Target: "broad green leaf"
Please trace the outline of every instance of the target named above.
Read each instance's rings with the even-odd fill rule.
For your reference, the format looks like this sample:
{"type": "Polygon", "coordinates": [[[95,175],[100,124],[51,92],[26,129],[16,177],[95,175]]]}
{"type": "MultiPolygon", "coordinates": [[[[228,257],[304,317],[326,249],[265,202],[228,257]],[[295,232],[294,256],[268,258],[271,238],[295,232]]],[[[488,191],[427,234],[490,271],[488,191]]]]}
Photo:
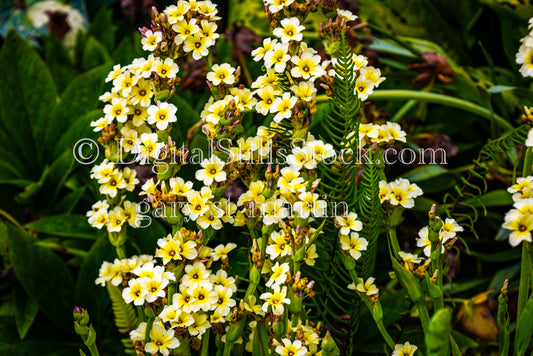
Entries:
{"type": "Polygon", "coordinates": [[[73,192],[69,193],[65,196],[52,207],[51,213],[56,215],[63,213],[70,214],[78,204],[81,199],[86,191],[86,187],[82,187],[73,191],[73,192]]]}
{"type": "Polygon", "coordinates": [[[23,342],[0,346],[0,355],[21,356],[41,356],[45,355],[50,356],[70,356],[76,354],[80,344],[45,340],[29,340],[23,342]]]}
{"type": "Polygon", "coordinates": [[[448,170],[439,165],[431,164],[415,168],[404,174],[402,177],[412,182],[418,182],[430,179],[439,175],[446,174],[448,170]]]}
{"type": "Polygon", "coordinates": [[[462,203],[476,207],[480,207],[482,203],[485,207],[499,207],[503,206],[503,207],[512,205],[513,201],[511,195],[507,191],[502,189],[497,189],[499,190],[494,190],[480,196],[481,197],[466,200],[462,203]]]}
{"type": "Polygon", "coordinates": [[[16,323],[18,332],[21,339],[24,339],[26,335],[33,323],[39,309],[37,303],[23,291],[21,287],[15,286],[13,289],[13,298],[16,323]]]}
{"type": "Polygon", "coordinates": [[[123,38],[118,45],[114,50],[112,54],[113,63],[120,64],[124,66],[132,62],[135,57],[134,48],[132,37],[128,36],[123,38]]]}
{"type": "Polygon", "coordinates": [[[68,150],[70,154],[77,158],[78,162],[84,162],[83,157],[88,158],[90,153],[94,153],[96,155],[103,155],[103,149],[97,141],[100,136],[100,132],[94,132],[90,124],[92,122],[103,116],[102,110],[99,109],[93,110],[77,118],[61,137],[57,143],[55,150],[56,155],[63,151],[68,150]],[[92,152],[84,151],[81,157],[78,156],[79,152],[73,150],[81,147],[77,145],[78,141],[88,143],[87,147],[83,146],[80,148],[85,148],[92,152]]]}
{"type": "Polygon", "coordinates": [[[82,67],[85,71],[106,63],[111,59],[105,47],[96,39],[92,36],[89,36],[85,44],[85,47],[83,52],[82,67]]]}
{"type": "Polygon", "coordinates": [[[74,168],[76,163],[71,151],[67,150],[56,159],[49,167],[49,173],[45,178],[43,185],[46,189],[41,189],[38,196],[39,202],[32,202],[36,205],[41,202],[45,202],[44,206],[42,210],[46,211],[50,208],[50,204],[55,203],[66,180],[74,168]]]}
{"type": "Polygon", "coordinates": [[[488,89],[491,94],[500,93],[502,92],[516,89],[517,88],[513,86],[501,85],[495,85],[488,89]]]}
{"type": "Polygon", "coordinates": [[[463,349],[468,348],[474,348],[479,346],[479,345],[476,341],[469,337],[461,333],[454,330],[453,329],[451,333],[453,337],[453,338],[457,344],[458,347],[463,350],[463,349]]]}
{"type": "Polygon", "coordinates": [[[3,127],[7,130],[6,134],[12,138],[17,146],[9,148],[11,152],[20,152],[20,157],[24,159],[29,166],[32,173],[34,174],[40,171],[40,150],[36,149],[41,146],[45,128],[49,123],[50,115],[56,104],[56,89],[49,71],[37,53],[31,48],[30,44],[19,36],[15,30],[10,30],[0,52],[0,117],[3,127]]]}
{"type": "Polygon", "coordinates": [[[46,64],[49,69],[58,91],[63,91],[70,82],[76,75],[71,55],[65,44],[54,34],[52,33],[45,37],[44,38],[44,46],[43,46],[46,64]]]}
{"type": "Polygon", "coordinates": [[[515,343],[515,351],[517,355],[524,355],[531,341],[533,333],[533,294],[529,299],[521,315],[518,323],[516,328],[515,343]]]}
{"type": "MultiPolygon", "coordinates": [[[[98,102],[99,95],[101,95],[105,77],[109,67],[107,66],[100,66],[91,70],[76,77],[69,85],[61,95],[61,101],[57,106],[53,114],[54,120],[48,126],[46,132],[46,143],[47,153],[55,155],[47,158],[49,163],[59,154],[67,148],[75,142],[68,142],[68,146],[65,146],[66,142],[60,140],[65,133],[69,133],[69,139],[73,139],[70,131],[72,127],[80,117],[95,109],[98,102]]],[[[86,131],[91,131],[89,126],[86,131]]]]}
{"type": "Polygon", "coordinates": [[[496,272],[490,284],[488,289],[491,290],[498,291],[502,288],[503,284],[506,279],[512,280],[519,273],[520,269],[520,263],[511,266],[500,270],[496,272]]]}
{"type": "Polygon", "coordinates": [[[25,189],[22,193],[18,194],[17,199],[20,203],[26,203],[33,197],[41,190],[48,175],[50,171],[49,167],[45,167],[45,168],[40,179],[36,182],[32,182],[32,183],[25,187],[25,189]]]}
{"type": "Polygon", "coordinates": [[[88,254],[81,265],[77,280],[75,294],[75,303],[89,310],[91,322],[96,329],[98,335],[98,330],[101,326],[107,312],[109,305],[109,298],[107,294],[106,288],[94,283],[99,274],[99,269],[104,261],[113,261],[116,257],[115,249],[111,245],[108,240],[107,233],[100,233],[100,236],[90,249],[88,254]]]}
{"type": "Polygon", "coordinates": [[[25,291],[38,305],[40,309],[59,328],[71,334],[74,282],[71,274],[64,261],[49,249],[35,245],[36,239],[31,236],[7,223],[0,223],[0,234],[6,235],[9,242],[9,255],[16,276],[25,291]]]}
{"type": "Polygon", "coordinates": [[[35,232],[44,233],[49,235],[73,238],[91,239],[95,240],[99,234],[98,230],[91,227],[88,222],[86,217],[82,215],[57,215],[53,216],[47,216],[24,225],[24,227],[35,232]]]}
{"type": "Polygon", "coordinates": [[[100,43],[104,45],[108,52],[110,52],[114,49],[115,37],[115,32],[114,30],[115,26],[112,18],[113,14],[111,8],[103,6],[96,14],[92,20],[88,32],[90,36],[94,36],[100,43]]]}

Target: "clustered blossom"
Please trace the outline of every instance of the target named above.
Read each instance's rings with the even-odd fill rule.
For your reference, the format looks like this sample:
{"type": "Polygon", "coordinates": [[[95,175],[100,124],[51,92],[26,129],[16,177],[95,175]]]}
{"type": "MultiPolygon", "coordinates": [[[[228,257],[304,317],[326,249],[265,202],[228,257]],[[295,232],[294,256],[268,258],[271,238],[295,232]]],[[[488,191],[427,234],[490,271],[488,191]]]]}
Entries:
{"type": "Polygon", "coordinates": [[[512,197],[514,202],[513,207],[506,215],[502,227],[508,230],[512,230],[509,236],[509,243],[514,247],[518,246],[523,241],[531,243],[532,242],[533,220],[533,176],[524,177],[518,178],[515,184],[508,188],[509,193],[513,194],[512,197]]]}
{"type": "MultiPolygon", "coordinates": [[[[236,304],[233,295],[237,289],[234,278],[229,276],[225,270],[211,271],[212,262],[222,259],[222,267],[227,266],[228,253],[235,248],[236,244],[220,245],[213,249],[201,244],[202,236],[183,229],[159,240],[155,258],[160,258],[163,264],[159,266],[153,256],[146,255],[133,257],[122,260],[116,259],[113,263],[103,262],[96,283],[104,286],[109,283],[120,288],[124,301],[138,306],[149,305],[156,314],[149,336],[150,341],[143,346],[148,353],[160,352],[168,355],[168,349],[179,347],[179,342],[173,335],[187,336],[189,342],[194,338],[201,339],[203,334],[214,324],[223,324],[236,304]],[[168,291],[170,283],[176,285],[178,292],[169,300],[168,291]],[[177,268],[182,272],[175,272],[177,268]]],[[[141,323],[138,328],[129,334],[134,343],[144,344],[147,323],[141,323]]]]}
{"type": "MultiPolygon", "coordinates": [[[[363,55],[353,54],[352,57],[354,76],[356,77],[355,90],[354,94],[357,94],[360,100],[363,101],[367,100],[369,96],[373,93],[386,78],[382,77],[380,69],[368,65],[368,58],[363,55]]],[[[329,77],[333,79],[335,76],[335,70],[332,68],[337,64],[337,60],[334,56],[330,61],[325,61],[322,65],[327,71],[329,77]]]]}
{"type": "Polygon", "coordinates": [[[525,37],[521,39],[521,45],[516,55],[516,62],[522,65],[520,69],[521,74],[525,77],[529,77],[533,76],[533,18],[529,20],[529,27],[530,33],[525,37]]]}
{"type": "MultiPolygon", "coordinates": [[[[92,176],[100,185],[100,192],[107,198],[96,203],[87,214],[91,225],[122,236],[126,223],[137,228],[143,217],[135,204],[124,199],[128,193],[139,192],[172,228],[173,233],[159,239],[154,256],[139,256],[103,263],[96,283],[119,288],[125,302],[153,312],[153,316],[129,333],[137,350],[167,355],[184,341],[198,350],[202,337],[209,328],[223,344],[230,337],[229,328],[249,317],[241,334],[232,342],[245,343],[245,349],[251,352],[259,320],[270,320],[269,337],[276,353],[283,355],[303,355],[320,352],[321,326],[302,320],[304,298],[314,297],[314,281],[304,276],[299,264],[313,266],[318,257],[316,240],[321,237],[317,226],[327,215],[328,199],[319,193],[318,166],[336,161],[336,153],[332,145],[314,137],[309,131],[316,110],[317,80],[331,80],[331,66],[337,62],[324,63],[316,51],[303,41],[305,15],[319,4],[316,0],[309,4],[290,0],[267,0],[265,5],[272,20],[274,37],[265,39],[260,47],[253,51],[254,60],[264,63],[265,73],[247,87],[240,83],[241,70],[226,63],[212,65],[208,59],[207,82],[211,95],[200,115],[203,134],[213,143],[208,157],[200,159],[193,179],[188,181],[176,175],[190,154],[185,147],[178,149],[170,136],[173,126],[180,121],[180,110],[171,102],[183,75],[180,60],[201,59],[210,55],[210,50],[219,36],[216,32],[217,8],[211,1],[180,0],[160,13],[154,10],[151,27],[141,29],[143,49],[151,52],[148,58],[138,58],[127,66],[116,65],[105,80],[114,86],[100,98],[105,104],[102,117],[90,124],[103,135],[99,140],[106,150],[106,159],[92,170],[92,176]],[[249,230],[250,281],[244,298],[238,302],[236,281],[230,274],[229,253],[238,246],[233,243],[218,244],[215,248],[208,247],[211,238],[225,223],[249,230]],[[242,126],[247,111],[255,111],[264,116],[264,125],[251,132],[242,126]],[[154,175],[139,184],[133,164],[152,165],[154,175]],[[242,191],[233,197],[229,182],[238,182],[242,191]],[[271,330],[281,325],[284,332],[272,336],[271,330]],[[198,234],[183,227],[184,223],[198,228],[198,234]]],[[[367,248],[368,241],[358,234],[364,229],[356,213],[347,211],[335,219],[343,259],[358,260],[367,248]]],[[[420,188],[404,179],[380,185],[380,199],[394,206],[413,207],[415,197],[422,194],[420,188]]],[[[362,145],[406,141],[405,133],[397,123],[361,125],[359,139],[362,145]]],[[[379,69],[368,66],[366,57],[354,55],[357,93],[362,101],[384,80],[379,69]]],[[[379,292],[372,278],[356,280],[350,287],[377,300],[379,292]]],[[[353,21],[356,17],[347,10],[336,12],[337,22],[353,21]]],[[[405,259],[417,264],[417,258],[406,254],[405,259]]]]}
{"type": "MultiPolygon", "coordinates": [[[[453,240],[456,236],[456,233],[464,231],[463,227],[458,224],[454,219],[446,218],[441,227],[439,231],[439,243],[441,246],[441,253],[444,253],[446,249],[446,244],[453,240]]],[[[429,230],[427,226],[421,229],[418,233],[417,246],[421,248],[425,256],[430,257],[431,251],[431,242],[429,239],[429,230]]],[[[419,263],[418,256],[413,256],[409,254],[404,254],[406,255],[401,256],[405,262],[412,263],[419,263]]]]}
{"type": "Polygon", "coordinates": [[[369,145],[376,144],[387,144],[392,143],[396,141],[406,142],[406,133],[401,128],[399,124],[391,122],[386,122],[388,123],[382,125],[370,124],[359,124],[359,148],[369,145]]]}
{"type": "Polygon", "coordinates": [[[392,182],[380,181],[379,184],[379,191],[378,195],[381,203],[388,202],[392,206],[401,206],[405,208],[410,208],[414,207],[414,199],[423,194],[422,190],[414,183],[410,183],[407,179],[400,178],[392,182]]]}

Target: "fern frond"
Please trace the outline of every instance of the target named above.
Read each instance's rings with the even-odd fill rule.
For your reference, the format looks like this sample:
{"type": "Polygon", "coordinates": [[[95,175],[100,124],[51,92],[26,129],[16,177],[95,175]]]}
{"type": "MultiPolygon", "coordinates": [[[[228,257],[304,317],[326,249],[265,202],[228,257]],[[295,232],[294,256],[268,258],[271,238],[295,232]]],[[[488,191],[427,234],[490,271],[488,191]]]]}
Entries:
{"type": "MultiPolygon", "coordinates": [[[[357,315],[359,309],[353,292],[345,288],[351,281],[340,259],[339,244],[337,236],[337,231],[331,218],[323,228],[324,233],[322,238],[317,241],[317,249],[320,253],[316,268],[308,271],[311,277],[315,279],[317,296],[314,301],[332,333],[335,337],[338,346],[344,349],[353,343],[352,338],[357,328],[357,315]]],[[[335,74],[335,82],[329,104],[329,113],[322,121],[320,138],[332,144],[337,153],[349,150],[352,154],[351,160],[354,160],[358,147],[358,135],[359,125],[358,112],[361,104],[355,92],[355,83],[354,66],[352,58],[352,52],[342,33],[342,41],[336,54],[337,62],[334,68],[335,74]]],[[[328,198],[329,203],[346,203],[347,212],[358,210],[357,202],[358,188],[356,182],[358,166],[354,163],[346,165],[339,161],[329,165],[320,165],[319,170],[321,181],[317,191],[328,198]]]]}
{"type": "Polygon", "coordinates": [[[107,282],[107,287],[108,293],[112,302],[112,308],[115,315],[115,323],[120,333],[127,333],[137,327],[139,323],[135,310],[130,304],[125,303],[119,288],[108,283],[107,282]]]}

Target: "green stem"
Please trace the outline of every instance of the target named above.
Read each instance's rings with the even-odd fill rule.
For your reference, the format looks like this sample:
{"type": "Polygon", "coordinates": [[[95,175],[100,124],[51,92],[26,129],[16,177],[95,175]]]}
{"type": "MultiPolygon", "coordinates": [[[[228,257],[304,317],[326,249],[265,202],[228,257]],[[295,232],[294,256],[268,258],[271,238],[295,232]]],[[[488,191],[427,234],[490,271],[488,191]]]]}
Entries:
{"type": "Polygon", "coordinates": [[[143,307],[139,305],[137,306],[136,306],[138,317],[140,322],[144,322],[146,321],[145,317],[145,313],[143,307]]]}
{"type": "Polygon", "coordinates": [[[208,356],[209,354],[209,345],[210,333],[210,329],[206,329],[208,330],[203,334],[202,338],[201,351],[200,356],[208,356]]]}
{"type": "Polygon", "coordinates": [[[426,336],[428,332],[428,328],[430,320],[428,311],[424,301],[421,301],[416,303],[419,313],[420,318],[424,333],[426,336]]]}
{"type": "Polygon", "coordinates": [[[388,233],[390,246],[392,249],[393,254],[395,258],[399,258],[399,253],[401,250],[398,241],[397,237],[396,228],[394,227],[390,227],[387,229],[388,233]]]}
{"type": "Polygon", "coordinates": [[[116,250],[117,256],[120,260],[126,259],[127,257],[124,246],[122,245],[120,246],[116,246],[116,250]]]}
{"type": "Polygon", "coordinates": [[[395,343],[394,341],[386,329],[382,321],[380,319],[379,323],[377,320],[376,323],[376,324],[381,334],[384,338],[388,346],[393,350],[395,349],[395,343]]]}
{"type": "Polygon", "coordinates": [[[528,243],[524,241],[522,245],[521,269],[518,302],[517,317],[517,325],[520,320],[521,316],[529,297],[529,289],[531,268],[530,264],[528,248],[528,243]]]}
{"type": "Polygon", "coordinates": [[[96,346],[96,344],[92,344],[87,346],[90,352],[91,356],[100,356],[99,352],[96,346]]]}
{"type": "Polygon", "coordinates": [[[66,253],[84,258],[88,255],[88,252],[64,246],[59,244],[48,242],[43,241],[39,241],[35,243],[37,245],[45,247],[50,248],[57,251],[66,253]]]}
{"type": "Polygon", "coordinates": [[[146,345],[149,341],[150,339],[150,335],[153,324],[155,317],[151,316],[149,316],[147,322],[145,336],[144,344],[146,345]]]}
{"type": "Polygon", "coordinates": [[[417,103],[419,101],[415,100],[409,100],[402,106],[390,120],[392,122],[397,122],[401,120],[417,103]]]}
{"type": "MultiPolygon", "coordinates": [[[[446,95],[428,92],[412,90],[377,90],[370,96],[370,100],[420,100],[457,108],[473,113],[490,120],[494,120],[503,128],[507,130],[513,129],[513,126],[506,120],[502,117],[492,112],[486,108],[465,100],[446,95]]],[[[330,99],[325,95],[319,95],[316,99],[317,102],[324,102],[330,99]]]]}
{"type": "MultiPolygon", "coordinates": [[[[522,245],[521,271],[518,301],[517,316],[517,325],[529,297],[530,271],[531,268],[530,263],[528,250],[529,244],[524,241],[522,245]]],[[[528,147],[525,154],[522,173],[523,177],[531,175],[533,158],[533,151],[531,147],[528,147]]]]}

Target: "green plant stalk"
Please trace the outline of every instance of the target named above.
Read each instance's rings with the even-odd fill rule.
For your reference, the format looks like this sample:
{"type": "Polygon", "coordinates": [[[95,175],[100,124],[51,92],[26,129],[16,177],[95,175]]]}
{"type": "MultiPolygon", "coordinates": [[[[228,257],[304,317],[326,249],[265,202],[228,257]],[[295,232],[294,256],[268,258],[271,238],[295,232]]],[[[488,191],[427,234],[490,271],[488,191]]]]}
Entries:
{"type": "Polygon", "coordinates": [[[207,330],[202,337],[201,350],[200,356],[209,356],[209,345],[210,333],[210,329],[207,329],[207,330]]]}
{"type": "MultiPolygon", "coordinates": [[[[526,304],[529,297],[529,289],[531,269],[528,251],[529,243],[524,241],[522,244],[522,248],[521,269],[518,301],[517,316],[517,325],[519,321],[526,304]]],[[[523,168],[522,176],[525,177],[531,175],[533,160],[533,152],[531,147],[528,147],[525,154],[523,168]]]]}
{"type": "Polygon", "coordinates": [[[85,251],[72,248],[62,245],[55,243],[47,242],[43,241],[39,241],[34,244],[52,249],[61,252],[66,253],[84,258],[89,254],[85,251]]]}
{"type": "Polygon", "coordinates": [[[90,345],[86,345],[88,348],[90,352],[91,356],[100,356],[98,349],[97,350],[96,344],[92,344],[90,345]]]}
{"type": "Polygon", "coordinates": [[[498,298],[498,305],[497,322],[499,333],[499,356],[508,356],[509,352],[510,342],[510,332],[509,328],[510,320],[508,314],[508,299],[507,292],[508,280],[506,280],[498,298]]]}
{"type": "MultiPolygon", "coordinates": [[[[485,108],[474,103],[461,99],[450,96],[435,93],[411,90],[375,90],[368,100],[420,100],[457,108],[473,113],[490,120],[494,120],[503,128],[507,130],[513,129],[513,126],[507,120],[485,108]]],[[[327,101],[330,99],[325,95],[320,95],[316,97],[317,103],[327,101]]]]}
{"type": "Polygon", "coordinates": [[[409,100],[402,106],[390,120],[392,122],[397,122],[401,120],[417,103],[419,101],[415,100],[409,100]]]}
{"type": "Polygon", "coordinates": [[[156,316],[148,316],[147,324],[146,327],[144,344],[146,345],[149,341],[150,339],[150,335],[153,324],[155,317],[156,316]]]}
{"type": "MultiPolygon", "coordinates": [[[[394,341],[388,332],[382,320],[382,316],[383,315],[379,316],[374,313],[374,308],[372,303],[366,293],[359,293],[361,298],[367,307],[373,318],[382,336],[385,340],[388,346],[393,350],[395,349],[395,343],[394,341]]],[[[355,269],[350,269],[349,272],[353,282],[356,286],[359,282],[359,278],[355,269]]],[[[376,303],[380,303],[377,300],[376,303]]]]}
{"type": "Polygon", "coordinates": [[[430,319],[429,314],[425,303],[422,299],[421,301],[417,302],[416,305],[419,312],[419,315],[424,333],[427,336],[430,319]]]}
{"type": "Polygon", "coordinates": [[[139,305],[136,306],[139,322],[144,322],[146,321],[145,317],[145,313],[143,307],[139,305]]]}
{"type": "Polygon", "coordinates": [[[398,254],[401,250],[398,242],[396,229],[395,225],[387,228],[387,230],[389,238],[389,245],[392,249],[393,255],[396,258],[400,258],[398,257],[399,255],[398,254]]]}

